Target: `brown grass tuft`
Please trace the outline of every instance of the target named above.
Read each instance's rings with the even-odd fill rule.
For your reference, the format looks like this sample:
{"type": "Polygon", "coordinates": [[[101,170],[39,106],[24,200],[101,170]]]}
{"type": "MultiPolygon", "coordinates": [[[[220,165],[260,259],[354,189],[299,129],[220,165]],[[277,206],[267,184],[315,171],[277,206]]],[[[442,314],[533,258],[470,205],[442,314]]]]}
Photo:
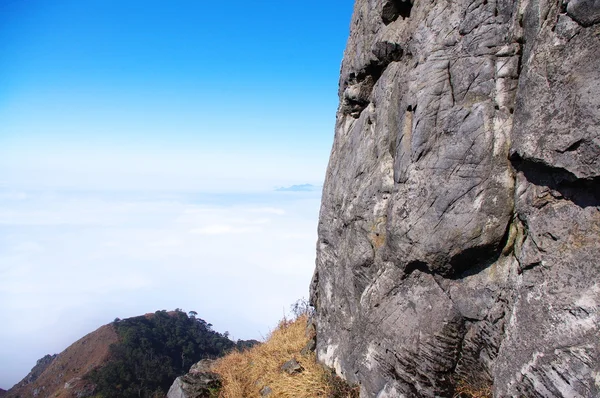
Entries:
{"type": "Polygon", "coordinates": [[[488,385],[469,383],[461,379],[457,384],[453,398],[492,398],[493,396],[492,389],[490,385],[488,385]]]}
{"type": "Polygon", "coordinates": [[[342,382],[336,380],[331,372],[316,362],[315,354],[301,355],[300,352],[312,336],[306,336],[307,315],[301,315],[295,321],[282,320],[274,331],[270,333],[266,342],[243,352],[235,351],[220,359],[216,364],[215,371],[221,375],[223,382],[223,387],[220,394],[220,398],[261,397],[260,390],[268,385],[272,391],[270,398],[280,397],[301,398],[329,397],[344,398],[358,397],[357,389],[350,388],[342,382]],[[290,359],[294,359],[304,368],[301,373],[290,375],[280,370],[281,366],[290,359]]]}

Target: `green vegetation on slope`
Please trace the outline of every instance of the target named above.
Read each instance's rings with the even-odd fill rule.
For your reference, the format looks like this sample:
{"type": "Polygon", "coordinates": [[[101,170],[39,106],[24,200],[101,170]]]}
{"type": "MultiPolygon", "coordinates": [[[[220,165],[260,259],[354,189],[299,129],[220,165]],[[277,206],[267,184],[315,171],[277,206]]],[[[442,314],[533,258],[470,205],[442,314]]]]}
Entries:
{"type": "Polygon", "coordinates": [[[196,317],[196,313],[192,311],[189,316],[181,310],[167,312],[163,310],[147,315],[121,320],[115,320],[114,325],[120,338],[120,342],[111,346],[110,360],[106,365],[91,372],[88,378],[97,385],[96,396],[105,398],[112,397],[157,397],[165,395],[175,378],[186,373],[191,365],[204,358],[213,358],[223,355],[226,351],[235,347],[235,343],[228,339],[227,333],[221,334],[212,330],[211,325],[196,317]]]}

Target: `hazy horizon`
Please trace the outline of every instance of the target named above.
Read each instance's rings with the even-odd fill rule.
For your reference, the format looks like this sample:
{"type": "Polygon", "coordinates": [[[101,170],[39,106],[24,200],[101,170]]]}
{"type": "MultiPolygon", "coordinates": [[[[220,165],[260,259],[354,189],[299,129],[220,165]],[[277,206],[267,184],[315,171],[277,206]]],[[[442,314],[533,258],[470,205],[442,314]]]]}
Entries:
{"type": "Polygon", "coordinates": [[[307,296],[313,265],[320,191],[231,194],[212,194],[161,192],[88,192],[32,191],[8,192],[0,190],[0,207],[7,210],[0,211],[0,230],[5,239],[0,243],[3,283],[0,292],[4,304],[0,312],[11,327],[0,330],[3,389],[25,376],[38,359],[47,354],[59,353],[73,342],[117,317],[125,318],[164,309],[195,310],[219,332],[229,331],[233,339],[260,339],[284,315],[295,300],[307,296]]]}
{"type": "Polygon", "coordinates": [[[59,352],[84,335],[113,320],[165,309],[195,310],[219,332],[229,331],[233,338],[250,339],[265,336],[295,300],[308,296],[308,286],[313,272],[320,196],[334,130],[339,68],[349,28],[353,1],[249,4],[237,1],[222,4],[202,4],[187,0],[175,3],[59,0],[44,2],[7,1],[0,6],[0,46],[4,62],[0,63],[0,223],[0,314],[5,326],[0,333],[0,388],[8,389],[25,377],[38,358],[59,352]]]}

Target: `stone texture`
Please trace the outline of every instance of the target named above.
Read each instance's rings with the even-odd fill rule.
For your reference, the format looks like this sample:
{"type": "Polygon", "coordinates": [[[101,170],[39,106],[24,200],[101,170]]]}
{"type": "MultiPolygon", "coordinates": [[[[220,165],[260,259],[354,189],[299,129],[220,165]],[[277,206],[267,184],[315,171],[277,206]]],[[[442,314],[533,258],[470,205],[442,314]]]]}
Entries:
{"type": "Polygon", "coordinates": [[[264,386],[260,391],[260,395],[266,397],[271,395],[272,393],[272,389],[268,386],[264,386]]]}
{"type": "Polygon", "coordinates": [[[289,374],[290,375],[297,374],[295,373],[300,373],[303,371],[303,367],[294,359],[291,359],[283,364],[280,369],[281,371],[289,374]]]}
{"type": "Polygon", "coordinates": [[[213,393],[221,387],[221,381],[220,376],[212,371],[214,364],[214,360],[202,360],[192,366],[187,374],[179,377],[174,381],[167,394],[167,398],[209,398],[215,395],[213,393]]]}
{"type": "Polygon", "coordinates": [[[568,14],[575,20],[579,23],[584,26],[590,26],[596,23],[600,22],[600,0],[572,0],[568,3],[567,10],[568,14]]]}
{"type": "Polygon", "coordinates": [[[362,397],[423,396],[452,396],[458,382],[481,386],[492,385],[496,396],[556,397],[600,396],[600,286],[597,282],[600,274],[600,32],[599,1],[552,2],[545,0],[461,0],[454,2],[418,2],[357,0],[340,77],[340,98],[334,142],[323,192],[317,249],[317,264],[311,287],[311,302],[316,307],[317,357],[350,382],[360,384],[362,397]]]}

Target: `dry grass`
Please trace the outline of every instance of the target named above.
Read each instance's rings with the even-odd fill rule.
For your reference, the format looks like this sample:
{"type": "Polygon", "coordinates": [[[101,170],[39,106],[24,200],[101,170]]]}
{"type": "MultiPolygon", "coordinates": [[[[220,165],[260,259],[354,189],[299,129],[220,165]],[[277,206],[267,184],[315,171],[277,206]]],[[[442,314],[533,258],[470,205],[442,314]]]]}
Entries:
{"type": "Polygon", "coordinates": [[[481,385],[483,384],[474,385],[474,383],[468,383],[462,380],[457,383],[455,391],[454,398],[492,398],[493,396],[492,389],[490,385],[481,385]]]}
{"type": "Polygon", "coordinates": [[[307,315],[302,315],[292,322],[284,319],[270,335],[266,342],[243,352],[235,351],[220,359],[214,370],[222,376],[223,385],[220,398],[261,397],[260,390],[267,385],[273,391],[269,397],[311,398],[320,397],[358,397],[356,389],[352,389],[333,379],[330,371],[326,369],[316,362],[314,353],[303,355],[299,354],[311,337],[306,335],[307,315]],[[295,359],[303,368],[302,372],[290,375],[280,370],[281,366],[291,359],[295,359]]]}

